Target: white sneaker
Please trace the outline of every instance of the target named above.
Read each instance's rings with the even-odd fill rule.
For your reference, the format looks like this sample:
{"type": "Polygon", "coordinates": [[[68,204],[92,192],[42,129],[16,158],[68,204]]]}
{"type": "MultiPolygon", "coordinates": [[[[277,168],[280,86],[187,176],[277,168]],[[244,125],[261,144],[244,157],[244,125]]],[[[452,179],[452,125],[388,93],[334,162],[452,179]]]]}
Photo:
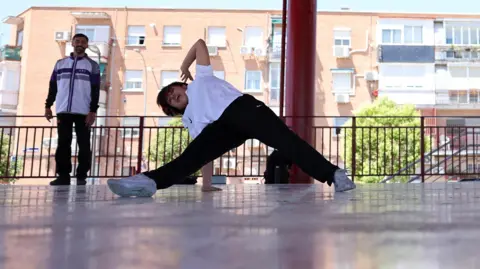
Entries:
{"type": "Polygon", "coordinates": [[[157,190],[155,181],[142,174],[137,174],[137,175],[130,177],[122,179],[108,179],[107,183],[111,191],[116,194],[122,197],[130,197],[134,196],[139,197],[151,197],[155,194],[157,190]]]}
{"type": "Polygon", "coordinates": [[[339,169],[335,172],[334,177],[334,181],[335,191],[338,192],[342,192],[350,190],[357,188],[356,187],[355,183],[349,178],[345,170],[341,169],[339,169]]]}

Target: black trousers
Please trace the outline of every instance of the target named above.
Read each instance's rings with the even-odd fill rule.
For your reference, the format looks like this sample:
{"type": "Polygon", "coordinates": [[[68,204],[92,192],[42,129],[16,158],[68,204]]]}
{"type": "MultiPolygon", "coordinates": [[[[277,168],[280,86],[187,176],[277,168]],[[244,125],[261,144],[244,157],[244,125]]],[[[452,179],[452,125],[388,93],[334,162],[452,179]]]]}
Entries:
{"type": "Polygon", "coordinates": [[[68,179],[69,175],[72,170],[71,154],[72,150],[71,147],[72,140],[73,124],[75,125],[75,129],[78,146],[78,165],[76,173],[77,179],[86,179],[91,166],[90,134],[90,128],[86,126],[85,122],[86,118],[86,115],[71,114],[57,114],[58,144],[55,156],[56,164],[56,172],[60,178],[68,179]]]}
{"type": "Polygon", "coordinates": [[[230,104],[218,120],[210,124],[195,138],[178,158],[155,170],[146,172],[143,174],[155,180],[158,189],[167,188],[182,181],[182,179],[196,172],[206,164],[216,159],[228,151],[241,145],[248,139],[255,138],[268,146],[276,149],[298,166],[307,174],[321,182],[326,182],[331,186],[334,174],[338,167],[326,160],[323,156],[286,126],[284,122],[268,107],[262,102],[249,95],[243,95],[230,104]]]}

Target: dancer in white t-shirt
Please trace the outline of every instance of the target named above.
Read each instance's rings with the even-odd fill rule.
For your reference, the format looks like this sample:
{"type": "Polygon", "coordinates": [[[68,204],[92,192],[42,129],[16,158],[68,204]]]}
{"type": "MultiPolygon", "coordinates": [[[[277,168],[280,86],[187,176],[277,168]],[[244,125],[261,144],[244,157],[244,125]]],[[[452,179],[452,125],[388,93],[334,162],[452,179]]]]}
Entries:
{"type": "Polygon", "coordinates": [[[279,117],[268,107],[264,103],[249,95],[242,93],[229,83],[214,76],[207,47],[203,40],[198,40],[189,51],[181,67],[183,82],[175,82],[163,88],[158,95],[157,103],[168,116],[182,116],[182,122],[194,139],[180,156],[174,160],[157,169],[119,180],[113,179],[108,180],[109,187],[115,194],[126,197],[135,196],[153,196],[157,189],[164,189],[180,182],[186,177],[202,168],[203,183],[202,191],[214,191],[221,190],[210,185],[213,171],[212,162],[226,152],[243,144],[246,140],[254,138],[276,149],[313,178],[329,185],[334,184],[336,192],[341,192],[354,189],[355,185],[348,177],[345,171],[334,165],[327,160],[311,146],[289,129],[279,117]],[[194,81],[188,69],[196,59],[196,75],[194,81]],[[193,81],[189,84],[185,83],[188,79],[193,81]]]}

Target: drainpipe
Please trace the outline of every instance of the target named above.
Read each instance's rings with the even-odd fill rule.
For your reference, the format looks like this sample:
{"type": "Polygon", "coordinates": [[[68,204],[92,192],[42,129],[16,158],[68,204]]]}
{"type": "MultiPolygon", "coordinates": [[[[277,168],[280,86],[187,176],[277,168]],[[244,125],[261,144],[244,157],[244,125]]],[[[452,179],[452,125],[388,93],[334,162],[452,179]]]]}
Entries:
{"type": "Polygon", "coordinates": [[[349,55],[352,55],[354,53],[365,53],[369,51],[369,30],[367,30],[366,33],[366,44],[365,49],[355,50],[350,51],[349,55]]]}

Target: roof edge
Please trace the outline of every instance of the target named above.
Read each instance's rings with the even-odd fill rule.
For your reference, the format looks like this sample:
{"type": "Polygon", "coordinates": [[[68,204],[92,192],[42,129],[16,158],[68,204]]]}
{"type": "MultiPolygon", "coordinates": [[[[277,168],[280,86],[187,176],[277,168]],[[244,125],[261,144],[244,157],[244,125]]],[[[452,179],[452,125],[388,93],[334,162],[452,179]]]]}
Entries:
{"type": "MultiPolygon", "coordinates": [[[[161,8],[135,7],[90,7],[72,6],[68,7],[62,6],[31,6],[16,16],[21,16],[32,10],[87,10],[100,10],[109,11],[122,10],[126,9],[136,11],[173,11],[194,12],[198,11],[207,12],[236,12],[240,13],[251,12],[259,13],[260,12],[281,13],[282,9],[214,9],[200,8],[194,9],[172,8],[165,7],[161,8]]],[[[342,15],[353,14],[387,17],[398,17],[402,16],[407,17],[423,18],[427,19],[439,17],[467,17],[478,18],[478,13],[466,13],[420,12],[390,11],[370,11],[342,10],[317,10],[317,14],[337,14],[342,15]]]]}

